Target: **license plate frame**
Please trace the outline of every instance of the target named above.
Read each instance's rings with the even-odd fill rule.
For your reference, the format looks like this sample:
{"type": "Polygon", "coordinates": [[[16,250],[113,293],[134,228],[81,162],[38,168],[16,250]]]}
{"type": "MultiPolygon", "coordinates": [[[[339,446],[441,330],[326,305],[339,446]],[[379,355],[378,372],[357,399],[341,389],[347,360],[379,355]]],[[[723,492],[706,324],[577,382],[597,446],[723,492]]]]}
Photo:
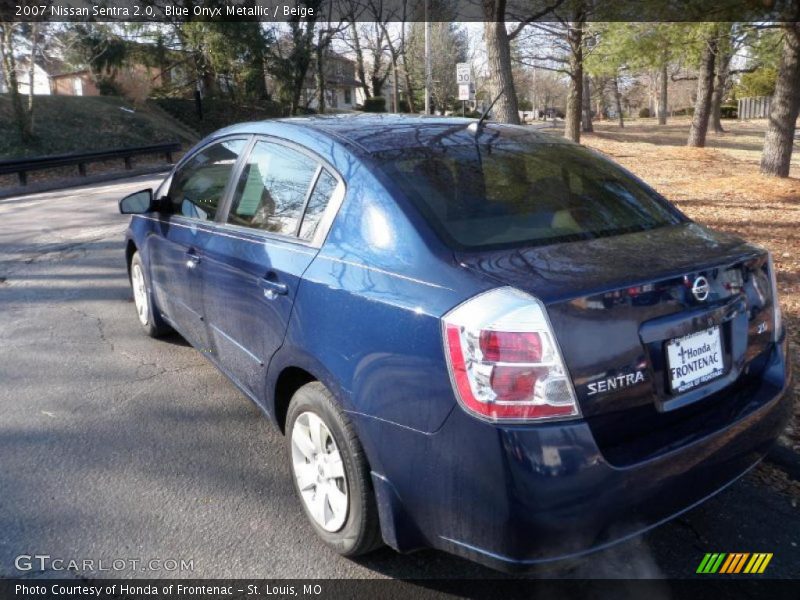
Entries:
{"type": "Polygon", "coordinates": [[[725,375],[726,368],[721,327],[717,325],[676,338],[668,340],[665,345],[665,354],[669,387],[673,394],[681,394],[692,390],[725,375]]]}

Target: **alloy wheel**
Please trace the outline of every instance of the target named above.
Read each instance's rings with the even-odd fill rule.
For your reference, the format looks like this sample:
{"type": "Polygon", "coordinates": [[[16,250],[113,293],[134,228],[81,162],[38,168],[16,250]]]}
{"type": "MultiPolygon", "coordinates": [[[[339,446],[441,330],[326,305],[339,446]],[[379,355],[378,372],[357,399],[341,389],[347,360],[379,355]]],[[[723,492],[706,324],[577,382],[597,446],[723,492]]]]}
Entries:
{"type": "Polygon", "coordinates": [[[345,525],[349,505],[347,480],[341,453],[328,427],[317,414],[308,411],[300,414],[295,420],[291,434],[292,466],[298,489],[309,513],[317,524],[325,530],[331,532],[337,531],[345,525]]]}
{"type": "Polygon", "coordinates": [[[131,274],[131,279],[134,301],[138,316],[141,323],[146,326],[149,320],[149,306],[145,281],[140,264],[133,264],[131,274]]]}

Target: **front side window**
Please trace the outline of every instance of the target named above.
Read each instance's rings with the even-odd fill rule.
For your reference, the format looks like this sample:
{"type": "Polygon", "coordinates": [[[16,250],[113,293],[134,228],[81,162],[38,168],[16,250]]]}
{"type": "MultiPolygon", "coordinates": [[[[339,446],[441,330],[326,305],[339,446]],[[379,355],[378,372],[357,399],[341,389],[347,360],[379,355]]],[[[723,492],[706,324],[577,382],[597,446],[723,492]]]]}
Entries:
{"type": "Polygon", "coordinates": [[[175,214],[203,220],[213,220],[224,194],[229,179],[239,156],[245,148],[247,139],[234,139],[214,144],[196,154],[173,175],[169,196],[175,214]]]}
{"type": "Polygon", "coordinates": [[[538,245],[608,236],[650,229],[679,222],[681,218],[652,190],[609,161],[604,160],[581,148],[566,144],[505,142],[498,143],[409,148],[380,153],[381,168],[418,207],[445,240],[457,249],[480,249],[538,245]]]}
{"type": "Polygon", "coordinates": [[[259,141],[255,145],[244,167],[236,188],[228,217],[229,223],[287,235],[296,235],[310,186],[318,167],[316,162],[305,155],[290,148],[269,142],[259,141]]]}

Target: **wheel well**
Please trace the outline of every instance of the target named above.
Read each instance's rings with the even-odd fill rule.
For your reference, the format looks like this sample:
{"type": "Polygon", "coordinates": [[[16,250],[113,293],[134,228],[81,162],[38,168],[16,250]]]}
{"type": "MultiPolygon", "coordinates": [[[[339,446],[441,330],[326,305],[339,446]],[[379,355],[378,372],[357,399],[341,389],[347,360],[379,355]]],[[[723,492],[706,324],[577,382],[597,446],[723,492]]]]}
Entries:
{"type": "Polygon", "coordinates": [[[132,240],[129,240],[126,247],[126,263],[129,276],[130,278],[130,273],[132,258],[134,254],[137,250],[136,246],[132,240]]]}
{"type": "Polygon", "coordinates": [[[275,392],[274,411],[275,419],[282,433],[285,433],[286,419],[289,404],[295,392],[301,387],[306,384],[316,380],[316,378],[305,370],[298,367],[288,367],[281,372],[276,383],[275,392]]]}

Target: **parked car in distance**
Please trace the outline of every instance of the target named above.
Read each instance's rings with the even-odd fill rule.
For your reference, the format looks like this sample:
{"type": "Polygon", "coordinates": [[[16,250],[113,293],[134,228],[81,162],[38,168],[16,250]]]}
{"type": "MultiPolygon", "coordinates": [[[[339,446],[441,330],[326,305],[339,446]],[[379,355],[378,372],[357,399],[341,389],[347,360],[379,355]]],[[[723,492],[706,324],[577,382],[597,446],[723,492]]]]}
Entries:
{"type": "Polygon", "coordinates": [[[120,201],[121,212],[133,214],[126,236],[126,255],[139,322],[152,337],[174,328],[223,372],[286,434],[286,456],[300,502],[314,531],[335,551],[352,557],[385,543],[402,553],[431,546],[504,570],[522,570],[544,561],[580,555],[651,528],[706,500],[758,463],[785,426],[790,411],[788,355],[771,259],[765,250],[691,221],[651,188],[621,167],[585,148],[533,129],[464,119],[365,115],[291,119],[241,124],[215,133],[190,150],[156,191],[145,190],[120,201]]]}

